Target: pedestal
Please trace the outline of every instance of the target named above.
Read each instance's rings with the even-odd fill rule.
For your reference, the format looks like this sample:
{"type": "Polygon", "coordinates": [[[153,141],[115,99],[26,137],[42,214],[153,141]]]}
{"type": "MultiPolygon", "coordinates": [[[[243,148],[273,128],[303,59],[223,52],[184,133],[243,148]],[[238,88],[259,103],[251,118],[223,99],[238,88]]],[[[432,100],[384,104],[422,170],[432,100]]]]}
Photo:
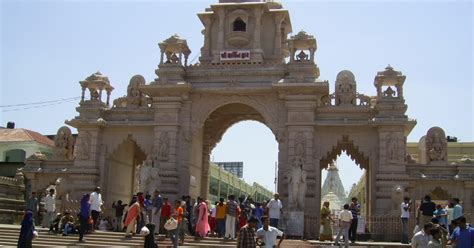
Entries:
{"type": "Polygon", "coordinates": [[[281,229],[282,229],[287,237],[298,237],[302,238],[304,233],[304,212],[302,211],[285,211],[283,212],[284,222],[281,229]]]}

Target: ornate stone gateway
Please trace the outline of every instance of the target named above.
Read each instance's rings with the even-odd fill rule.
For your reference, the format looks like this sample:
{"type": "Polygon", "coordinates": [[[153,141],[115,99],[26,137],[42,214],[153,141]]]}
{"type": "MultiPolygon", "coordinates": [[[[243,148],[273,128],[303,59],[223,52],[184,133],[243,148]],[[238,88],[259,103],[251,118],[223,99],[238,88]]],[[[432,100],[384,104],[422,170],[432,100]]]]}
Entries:
{"type": "MultiPolygon", "coordinates": [[[[416,123],[405,115],[407,108],[403,93],[404,75],[390,66],[376,74],[374,84],[377,90],[377,96],[368,96],[358,92],[354,74],[346,69],[337,75],[334,91],[330,91],[329,82],[319,79],[319,69],[316,63],[316,38],[302,31],[288,38],[292,28],[288,12],[277,2],[236,1],[215,4],[198,15],[204,26],[204,42],[198,64],[188,64],[189,50],[186,40],[176,35],[159,44],[161,56],[156,79],[147,83],[143,76],[136,75],[131,78],[127,95],[109,102],[113,88],[107,77],[98,72],[80,82],[82,89],[82,98],[77,109],[79,115],[65,123],[78,129],[78,136],[73,148],[71,132],[67,127],[61,127],[56,142],[58,151],[50,161],[38,153],[29,159],[24,170],[32,189],[41,190],[52,184],[56,185],[60,200],[77,199],[84,191],[90,191],[97,185],[102,186],[105,201],[110,203],[119,199],[127,202],[133,192],[140,190],[149,192],[156,188],[172,199],[185,195],[206,197],[208,193],[210,153],[227,129],[241,120],[254,120],[265,124],[273,133],[279,145],[278,189],[286,209],[304,217],[304,237],[312,238],[318,237],[321,190],[321,170],[327,167],[344,150],[363,168],[367,170],[367,211],[369,215],[398,213],[398,196],[412,194],[408,189],[418,172],[414,168],[412,177],[407,173],[406,138],[416,123]]],[[[442,129],[431,129],[426,140],[426,157],[431,164],[446,162],[446,142],[442,129]]]]}

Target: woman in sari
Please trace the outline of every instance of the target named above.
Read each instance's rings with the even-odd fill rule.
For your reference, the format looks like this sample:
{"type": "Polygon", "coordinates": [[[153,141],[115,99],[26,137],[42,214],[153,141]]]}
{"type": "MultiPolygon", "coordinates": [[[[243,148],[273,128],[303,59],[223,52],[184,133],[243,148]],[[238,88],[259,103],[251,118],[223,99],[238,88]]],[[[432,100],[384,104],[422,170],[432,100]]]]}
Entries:
{"type": "Polygon", "coordinates": [[[33,233],[35,230],[33,216],[33,212],[29,210],[25,212],[25,214],[23,219],[21,223],[21,227],[20,234],[17,247],[20,248],[31,248],[32,246],[32,241],[34,237],[33,233]]]}
{"type": "Polygon", "coordinates": [[[196,227],[196,236],[200,239],[204,238],[210,230],[210,227],[208,221],[208,210],[206,202],[204,202],[202,198],[198,196],[198,213],[196,227]]]}
{"type": "Polygon", "coordinates": [[[137,228],[137,224],[140,212],[140,205],[138,201],[136,196],[133,196],[133,197],[129,205],[129,208],[124,223],[124,227],[126,227],[126,237],[129,238],[135,233],[137,228]]]}
{"type": "Polygon", "coordinates": [[[90,195],[85,193],[81,199],[80,205],[79,222],[80,220],[79,236],[79,241],[82,242],[83,240],[84,234],[89,228],[89,218],[90,208],[90,204],[89,199],[90,201],[90,195]]]}
{"type": "Polygon", "coordinates": [[[329,208],[329,201],[328,203],[327,201],[323,203],[323,206],[320,213],[321,217],[322,232],[321,232],[319,241],[324,241],[326,240],[333,241],[333,233],[331,225],[331,222],[335,223],[334,222],[334,221],[331,217],[331,212],[329,208]]]}

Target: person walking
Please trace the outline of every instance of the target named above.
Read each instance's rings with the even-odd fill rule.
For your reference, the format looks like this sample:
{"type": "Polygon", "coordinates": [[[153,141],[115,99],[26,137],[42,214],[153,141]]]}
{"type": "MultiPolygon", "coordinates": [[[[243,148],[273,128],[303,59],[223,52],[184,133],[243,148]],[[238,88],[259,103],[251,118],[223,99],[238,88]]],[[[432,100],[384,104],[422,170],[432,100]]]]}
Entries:
{"type": "Polygon", "coordinates": [[[267,206],[269,210],[270,225],[274,227],[278,228],[279,218],[280,220],[280,214],[282,210],[283,207],[281,202],[279,198],[279,194],[275,192],[273,200],[272,198],[267,205],[267,206]]]}
{"type": "Polygon", "coordinates": [[[210,236],[215,236],[217,228],[216,229],[217,225],[216,216],[217,206],[218,202],[215,202],[214,206],[211,206],[209,222],[210,230],[210,236]]]}
{"type": "Polygon", "coordinates": [[[469,226],[467,226],[466,219],[463,215],[456,220],[456,222],[459,227],[454,230],[451,238],[453,246],[453,247],[462,248],[470,248],[474,247],[474,228],[469,226]]]}
{"type": "Polygon", "coordinates": [[[321,219],[322,231],[319,238],[320,241],[324,241],[328,240],[329,241],[333,241],[333,232],[331,224],[335,222],[331,217],[331,212],[330,207],[329,209],[330,203],[327,201],[323,203],[323,206],[320,213],[321,219]]]}
{"type": "Polygon", "coordinates": [[[255,208],[251,211],[253,212],[252,215],[258,220],[257,229],[261,229],[259,228],[263,227],[263,222],[262,218],[264,215],[264,210],[261,205],[261,203],[255,203],[255,208]]]}
{"type": "Polygon", "coordinates": [[[114,229],[114,231],[119,232],[121,232],[123,229],[122,225],[123,221],[123,218],[124,210],[126,206],[121,200],[118,200],[116,205],[114,201],[112,204],[112,208],[115,209],[115,215],[116,221],[114,229]]]}
{"type": "Polygon", "coordinates": [[[433,219],[433,214],[436,209],[436,205],[435,203],[431,201],[431,197],[428,195],[426,195],[423,200],[418,209],[418,217],[421,222],[420,224],[423,225],[426,223],[431,222],[432,217],[433,219]]]}
{"type": "Polygon", "coordinates": [[[452,224],[451,224],[454,219],[453,218],[454,205],[453,201],[449,201],[448,205],[445,208],[447,214],[447,218],[448,228],[449,234],[452,234],[453,231],[452,224]]]}
{"type": "Polygon", "coordinates": [[[52,230],[51,227],[52,222],[56,216],[56,198],[55,191],[54,189],[50,189],[48,195],[44,197],[44,201],[45,213],[43,218],[43,222],[42,227],[45,228],[50,228],[49,232],[53,231],[52,230]]]}
{"type": "Polygon", "coordinates": [[[161,225],[160,230],[161,228],[164,233],[168,233],[167,232],[164,228],[164,225],[166,222],[171,216],[171,205],[170,205],[167,197],[164,197],[163,200],[164,201],[161,210],[161,218],[160,223],[161,225]]]}
{"type": "Polygon", "coordinates": [[[90,195],[88,194],[84,194],[81,199],[80,204],[80,208],[79,219],[80,223],[79,232],[79,242],[83,242],[84,233],[88,230],[89,225],[89,221],[90,215],[89,216],[90,210],[90,195]]]}
{"type": "Polygon", "coordinates": [[[32,246],[32,241],[34,237],[35,225],[34,226],[33,212],[29,210],[27,210],[24,215],[21,225],[20,233],[17,245],[18,248],[31,248],[32,246]]]}
{"type": "Polygon", "coordinates": [[[33,214],[33,219],[36,221],[38,221],[38,217],[39,203],[38,199],[36,195],[36,192],[32,191],[31,194],[30,198],[27,200],[26,205],[26,209],[24,210],[30,210],[33,214]]]}
{"type": "Polygon", "coordinates": [[[259,246],[263,248],[267,248],[280,247],[283,240],[284,239],[282,231],[274,227],[270,226],[270,222],[268,216],[263,216],[262,219],[263,223],[263,227],[258,229],[256,233],[257,237],[257,244],[259,244],[259,246]],[[276,244],[277,237],[280,237],[280,241],[276,244]]]}
{"type": "Polygon", "coordinates": [[[155,224],[151,223],[147,223],[149,224],[144,225],[148,228],[149,232],[145,237],[144,248],[156,248],[158,247],[156,243],[155,242],[155,237],[154,235],[155,231],[154,231],[156,227],[155,224]]]}
{"type": "Polygon", "coordinates": [[[434,215],[438,221],[439,225],[446,229],[448,228],[447,212],[439,203],[436,207],[436,209],[433,214],[435,214],[434,215]]]}
{"type": "Polygon", "coordinates": [[[411,205],[410,198],[408,197],[404,197],[404,201],[401,203],[400,207],[401,213],[402,233],[401,243],[404,244],[408,244],[409,242],[409,225],[410,211],[411,205]]]}
{"type": "Polygon", "coordinates": [[[431,231],[433,227],[433,223],[429,222],[425,222],[423,226],[423,229],[413,235],[415,236],[412,237],[411,244],[412,248],[427,248],[428,246],[428,244],[431,239],[431,231]]]}
{"type": "Polygon", "coordinates": [[[335,243],[338,247],[341,235],[345,236],[344,237],[345,247],[349,247],[349,229],[351,225],[351,222],[353,218],[353,215],[351,211],[349,211],[349,204],[345,204],[344,206],[344,210],[340,212],[339,226],[340,228],[335,240],[335,243]]]}
{"type": "Polygon", "coordinates": [[[357,235],[358,219],[358,218],[360,214],[361,207],[359,203],[358,204],[358,199],[355,197],[354,196],[351,200],[350,210],[352,214],[353,218],[352,218],[350,227],[349,232],[349,238],[351,242],[351,243],[355,243],[357,235]]]}
{"type": "Polygon", "coordinates": [[[226,204],[224,203],[224,199],[222,196],[219,200],[219,203],[216,204],[216,213],[217,231],[218,237],[222,238],[225,234],[226,218],[226,204]]]}
{"type": "Polygon", "coordinates": [[[460,199],[458,198],[453,198],[454,207],[453,208],[453,220],[457,221],[462,215],[463,217],[463,208],[460,203],[460,199]]]}
{"type": "Polygon", "coordinates": [[[126,238],[130,238],[132,235],[136,233],[138,219],[140,218],[140,203],[139,205],[137,196],[133,196],[133,197],[129,205],[129,209],[128,209],[124,223],[124,227],[126,227],[126,238]]]}
{"type": "Polygon", "coordinates": [[[91,214],[93,222],[92,229],[93,231],[97,229],[99,224],[99,217],[102,210],[103,204],[101,193],[101,189],[100,187],[96,187],[94,191],[90,194],[91,214]]]}
{"type": "Polygon", "coordinates": [[[170,231],[170,237],[172,241],[174,247],[177,247],[179,243],[183,244],[184,240],[185,230],[183,230],[183,225],[184,227],[185,223],[183,220],[184,215],[184,211],[182,207],[181,206],[181,201],[176,199],[175,204],[171,217],[172,217],[178,222],[177,227],[177,228],[170,231]]]}
{"type": "Polygon", "coordinates": [[[239,230],[238,238],[237,243],[237,248],[256,248],[255,229],[257,225],[258,221],[255,217],[251,217],[248,221],[248,223],[239,230]]]}
{"type": "Polygon", "coordinates": [[[199,239],[203,239],[207,234],[210,230],[210,227],[208,221],[208,210],[206,202],[200,197],[198,197],[198,213],[196,223],[196,235],[199,239]]]}
{"type": "Polygon", "coordinates": [[[225,237],[223,238],[228,239],[228,238],[232,239],[235,239],[235,229],[236,225],[237,209],[238,206],[236,201],[234,195],[229,195],[226,210],[226,218],[225,233],[225,237]]]}
{"type": "Polygon", "coordinates": [[[155,190],[153,197],[152,206],[151,222],[155,224],[154,234],[159,234],[160,224],[161,213],[161,209],[163,204],[162,198],[159,190],[155,190]]]}

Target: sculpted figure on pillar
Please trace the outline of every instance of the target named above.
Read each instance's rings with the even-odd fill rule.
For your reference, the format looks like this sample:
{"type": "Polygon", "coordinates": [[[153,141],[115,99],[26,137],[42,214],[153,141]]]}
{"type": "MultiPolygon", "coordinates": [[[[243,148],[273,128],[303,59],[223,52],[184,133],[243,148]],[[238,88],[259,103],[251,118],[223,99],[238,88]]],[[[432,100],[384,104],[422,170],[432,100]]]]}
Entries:
{"type": "Polygon", "coordinates": [[[168,132],[162,132],[160,136],[159,141],[158,157],[160,161],[166,161],[168,160],[169,148],[169,141],[168,132]]]}
{"type": "Polygon", "coordinates": [[[142,192],[151,194],[152,193],[157,189],[159,188],[161,182],[159,174],[159,170],[151,158],[151,156],[149,156],[149,157],[139,168],[139,187],[142,192]]]}
{"type": "Polygon", "coordinates": [[[289,194],[288,196],[289,206],[298,209],[303,209],[304,205],[304,201],[306,190],[306,180],[307,174],[303,167],[305,162],[305,138],[303,132],[299,132],[295,140],[295,152],[294,161],[293,161],[289,179],[289,194]]]}
{"type": "Polygon", "coordinates": [[[78,142],[77,149],[77,155],[76,153],[77,158],[86,160],[89,159],[90,150],[91,144],[91,135],[89,132],[85,131],[84,133],[81,133],[80,138],[78,142]]]}
{"type": "Polygon", "coordinates": [[[429,161],[447,161],[447,142],[444,130],[438,127],[433,127],[428,130],[426,137],[426,148],[427,156],[429,159],[429,161]]]}
{"type": "Polygon", "coordinates": [[[72,160],[73,158],[73,139],[71,131],[68,127],[64,126],[59,129],[55,138],[54,159],[57,159],[62,160],[60,159],[72,160]]]}
{"type": "Polygon", "coordinates": [[[398,140],[396,136],[391,134],[388,134],[386,137],[386,149],[388,161],[398,161],[400,160],[398,156],[399,154],[399,147],[398,140]]]}
{"type": "Polygon", "coordinates": [[[289,197],[288,199],[290,208],[293,207],[299,210],[304,209],[304,201],[306,190],[306,180],[307,176],[306,172],[303,168],[304,160],[302,157],[296,157],[294,162],[292,166],[290,178],[289,183],[289,197]]]}

